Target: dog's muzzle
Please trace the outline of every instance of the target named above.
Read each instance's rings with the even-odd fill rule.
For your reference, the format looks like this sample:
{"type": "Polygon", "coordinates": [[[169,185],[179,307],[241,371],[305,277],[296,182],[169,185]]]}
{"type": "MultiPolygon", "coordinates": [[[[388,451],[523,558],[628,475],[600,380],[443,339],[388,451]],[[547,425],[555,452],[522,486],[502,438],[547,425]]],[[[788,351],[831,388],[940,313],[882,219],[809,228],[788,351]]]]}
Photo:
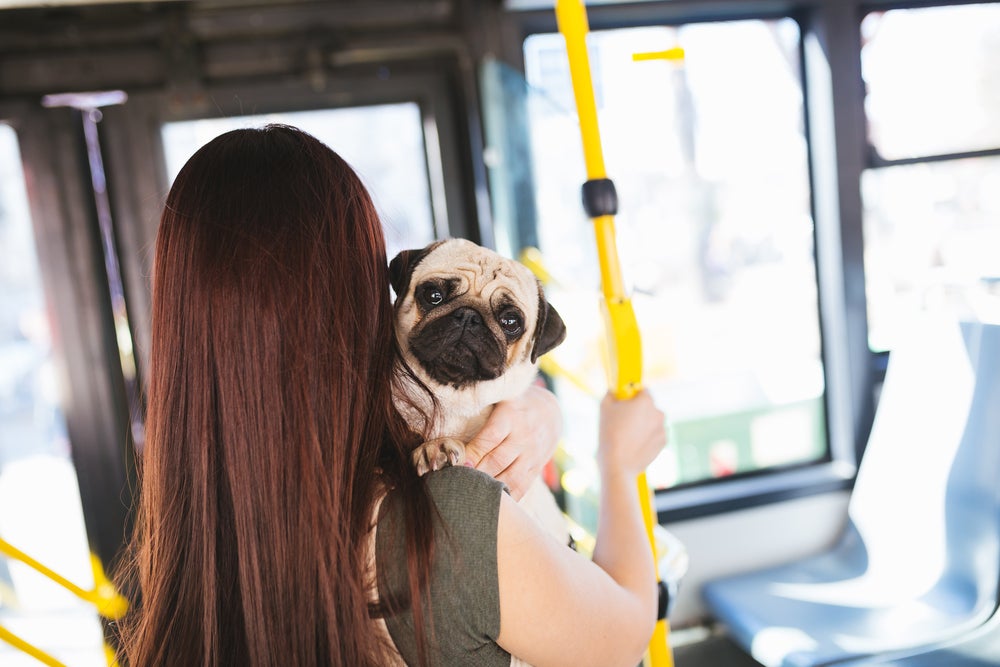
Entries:
{"type": "Polygon", "coordinates": [[[461,306],[449,313],[439,316],[414,332],[410,340],[410,350],[428,375],[437,382],[457,387],[485,380],[495,379],[503,373],[506,363],[506,342],[501,342],[485,323],[482,314],[471,306],[461,306]]]}

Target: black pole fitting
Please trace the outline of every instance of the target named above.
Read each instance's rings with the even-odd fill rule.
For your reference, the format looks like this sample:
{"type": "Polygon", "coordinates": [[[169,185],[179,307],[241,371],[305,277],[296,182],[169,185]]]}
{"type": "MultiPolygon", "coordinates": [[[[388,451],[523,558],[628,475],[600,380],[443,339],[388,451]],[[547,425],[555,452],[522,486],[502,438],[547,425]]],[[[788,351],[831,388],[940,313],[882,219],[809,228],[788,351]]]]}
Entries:
{"type": "Polygon", "coordinates": [[[613,181],[607,178],[592,179],[585,182],[582,187],[582,197],[584,209],[590,218],[594,218],[607,215],[616,215],[618,208],[618,197],[613,181]]]}
{"type": "Polygon", "coordinates": [[[659,593],[658,598],[658,603],[657,620],[662,620],[666,619],[670,602],[670,593],[665,582],[661,580],[658,583],[658,589],[659,593]]]}

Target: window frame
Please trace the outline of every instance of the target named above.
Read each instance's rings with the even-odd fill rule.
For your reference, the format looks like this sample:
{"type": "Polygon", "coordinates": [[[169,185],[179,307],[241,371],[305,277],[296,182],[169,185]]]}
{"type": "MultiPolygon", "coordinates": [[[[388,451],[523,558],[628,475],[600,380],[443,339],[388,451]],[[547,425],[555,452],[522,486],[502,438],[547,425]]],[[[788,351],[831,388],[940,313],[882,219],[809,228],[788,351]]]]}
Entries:
{"type": "Polygon", "coordinates": [[[111,304],[86,156],[80,112],[67,108],[43,109],[26,102],[0,102],[0,120],[15,130],[28,185],[28,201],[42,281],[53,335],[53,359],[62,387],[61,403],[79,486],[81,504],[90,548],[108,571],[120,554],[125,530],[131,525],[132,495],[136,480],[128,434],[129,410],[111,312],[111,304]]]}

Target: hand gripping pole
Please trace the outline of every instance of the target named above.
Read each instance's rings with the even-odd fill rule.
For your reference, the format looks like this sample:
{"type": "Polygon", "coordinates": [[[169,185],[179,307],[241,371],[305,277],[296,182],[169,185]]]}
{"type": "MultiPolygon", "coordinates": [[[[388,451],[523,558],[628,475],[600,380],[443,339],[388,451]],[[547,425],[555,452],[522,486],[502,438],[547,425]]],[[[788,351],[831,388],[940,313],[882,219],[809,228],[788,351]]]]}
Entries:
{"type": "MultiPolygon", "coordinates": [[[[612,181],[607,178],[601,144],[586,41],[589,28],[583,0],[556,0],[556,13],[559,29],[565,39],[585,158],[587,178],[582,190],[584,208],[594,224],[600,268],[605,320],[609,346],[609,379],[613,394],[620,399],[631,398],[640,391],[642,367],[641,342],[631,298],[626,294],[615,239],[614,216],[617,212],[617,195],[612,181]]],[[[657,622],[645,659],[646,667],[673,667],[673,659],[668,642],[669,627],[665,618],[665,605],[661,603],[664,614],[657,622]]],[[[645,472],[636,479],[643,516],[655,563],[657,559],[654,529],[657,520],[645,472]]]]}

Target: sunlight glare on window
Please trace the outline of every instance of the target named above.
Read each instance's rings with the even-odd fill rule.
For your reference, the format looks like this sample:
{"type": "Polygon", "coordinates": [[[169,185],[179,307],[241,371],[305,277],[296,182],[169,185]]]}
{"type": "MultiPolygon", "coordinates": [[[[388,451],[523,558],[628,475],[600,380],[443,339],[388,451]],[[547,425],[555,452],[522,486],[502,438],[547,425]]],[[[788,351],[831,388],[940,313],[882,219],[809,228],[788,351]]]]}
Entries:
{"type": "Polygon", "coordinates": [[[1000,322],[1000,159],[994,154],[971,156],[962,153],[1000,150],[1000,6],[996,3],[894,10],[869,13],[862,22],[862,65],[867,91],[866,108],[870,141],[876,154],[886,160],[908,160],[908,165],[876,162],[863,175],[865,272],[870,348],[876,351],[890,350],[908,319],[923,311],[945,312],[956,317],[1000,322]]]}
{"type": "Polygon", "coordinates": [[[166,123],[162,131],[168,178],[170,183],[193,152],[218,135],[233,129],[262,126],[269,123],[288,124],[308,132],[340,154],[360,175],[371,195],[382,220],[390,259],[401,249],[422,247],[435,239],[435,226],[432,211],[420,107],[413,103],[381,105],[278,113],[262,115],[192,120],[166,123]]]}
{"type": "Polygon", "coordinates": [[[894,159],[989,149],[1000,146],[1000,5],[994,3],[957,6],[893,10],[867,14],[862,23],[862,64],[867,93],[866,108],[871,143],[883,158],[894,159]]]}
{"type": "Polygon", "coordinates": [[[865,269],[869,317],[869,345],[874,351],[890,350],[906,322],[917,313],[928,311],[945,312],[957,317],[1000,323],[1000,158],[982,158],[899,166],[868,170],[863,174],[865,257],[865,269]]]}

